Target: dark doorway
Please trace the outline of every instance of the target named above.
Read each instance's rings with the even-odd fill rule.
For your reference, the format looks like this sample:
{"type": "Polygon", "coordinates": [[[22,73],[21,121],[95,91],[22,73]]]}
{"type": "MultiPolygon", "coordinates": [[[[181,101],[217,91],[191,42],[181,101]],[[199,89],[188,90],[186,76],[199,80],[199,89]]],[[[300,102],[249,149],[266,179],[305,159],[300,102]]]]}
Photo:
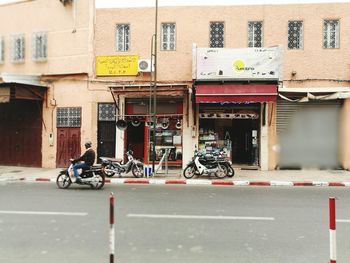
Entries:
{"type": "Polygon", "coordinates": [[[129,124],[127,129],[126,135],[127,133],[126,148],[128,150],[132,150],[134,154],[134,158],[138,159],[143,161],[144,157],[144,138],[145,122],[141,122],[140,121],[139,126],[136,127],[131,124],[129,124]]]}
{"type": "Polygon", "coordinates": [[[42,142],[42,101],[24,100],[12,100],[8,103],[0,103],[0,143],[1,147],[0,154],[0,164],[5,165],[41,167],[42,161],[42,154],[41,150],[42,142]]]}
{"type": "Polygon", "coordinates": [[[115,142],[116,126],[115,121],[99,121],[98,124],[98,149],[97,147],[98,155],[99,157],[103,156],[104,157],[115,157],[115,142]]]}
{"type": "Polygon", "coordinates": [[[70,127],[68,128],[58,128],[57,131],[57,151],[56,166],[59,167],[68,167],[70,164],[69,158],[76,158],[80,156],[81,150],[80,128],[74,127],[75,128],[70,127]]]}
{"type": "Polygon", "coordinates": [[[235,164],[259,165],[259,157],[258,153],[259,153],[258,149],[259,141],[258,142],[259,134],[259,123],[258,119],[233,119],[232,122],[231,136],[232,144],[232,162],[235,164]]]}

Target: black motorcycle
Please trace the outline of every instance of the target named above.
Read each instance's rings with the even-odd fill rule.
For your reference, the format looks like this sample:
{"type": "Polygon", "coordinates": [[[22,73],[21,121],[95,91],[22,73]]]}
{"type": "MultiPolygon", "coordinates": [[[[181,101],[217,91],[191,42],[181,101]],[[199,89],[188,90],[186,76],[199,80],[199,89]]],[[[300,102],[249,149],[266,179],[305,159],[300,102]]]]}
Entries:
{"type": "Polygon", "coordinates": [[[121,160],[118,160],[113,158],[103,157],[99,157],[102,162],[101,166],[103,171],[104,175],[108,177],[112,177],[116,174],[120,177],[122,173],[128,173],[131,171],[134,176],[134,177],[139,178],[143,177],[144,173],[143,169],[144,167],[143,163],[133,158],[133,153],[130,149],[126,154],[128,161],[124,164],[121,163],[121,160]]]}
{"type": "Polygon", "coordinates": [[[195,151],[195,154],[192,160],[187,165],[183,172],[183,176],[188,179],[192,178],[196,175],[209,175],[213,174],[217,177],[222,179],[223,178],[228,174],[228,170],[226,165],[218,158],[214,156],[211,154],[206,154],[204,153],[199,151],[195,151]]]}
{"type": "Polygon", "coordinates": [[[69,187],[72,183],[75,183],[81,185],[87,185],[91,187],[93,189],[100,189],[104,186],[105,182],[105,177],[102,171],[102,170],[101,166],[93,166],[89,169],[88,170],[80,169],[80,171],[79,175],[81,179],[77,179],[74,177],[73,168],[74,163],[75,162],[71,161],[71,165],[66,169],[62,170],[57,177],[56,182],[57,186],[61,189],[65,189],[69,187]]]}
{"type": "Polygon", "coordinates": [[[226,166],[227,170],[227,176],[229,177],[233,177],[235,173],[234,168],[232,166],[232,162],[226,158],[228,157],[224,151],[215,151],[214,150],[213,155],[216,159],[221,164],[225,166],[226,166]]]}

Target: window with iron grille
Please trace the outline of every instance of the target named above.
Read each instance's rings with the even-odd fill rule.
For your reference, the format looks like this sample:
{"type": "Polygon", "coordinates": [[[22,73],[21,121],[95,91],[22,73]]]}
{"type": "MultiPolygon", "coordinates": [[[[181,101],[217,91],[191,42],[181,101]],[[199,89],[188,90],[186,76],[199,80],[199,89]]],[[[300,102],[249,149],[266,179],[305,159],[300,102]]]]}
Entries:
{"type": "Polygon", "coordinates": [[[291,49],[302,49],[303,47],[303,21],[289,21],[288,24],[288,48],[291,49]]]}
{"type": "Polygon", "coordinates": [[[22,62],[24,61],[25,55],[25,43],[24,34],[14,34],[16,35],[12,35],[12,48],[11,57],[11,61],[15,63],[22,62]]]}
{"type": "Polygon", "coordinates": [[[222,22],[210,22],[210,47],[213,48],[223,48],[224,46],[224,23],[222,22]]]}
{"type": "Polygon", "coordinates": [[[162,26],[162,37],[161,46],[162,50],[175,50],[176,46],[176,28],[175,23],[163,23],[162,26]]]}
{"type": "Polygon", "coordinates": [[[116,50],[119,51],[129,51],[130,45],[130,26],[127,24],[117,24],[116,27],[116,50]]]}
{"type": "Polygon", "coordinates": [[[339,48],[339,20],[324,20],[323,27],[323,47],[328,49],[339,48]]]}
{"type": "Polygon", "coordinates": [[[81,127],[81,108],[79,107],[63,107],[61,108],[57,108],[57,113],[56,126],[59,127],[81,127]]]}
{"type": "Polygon", "coordinates": [[[47,58],[47,32],[35,32],[34,34],[33,32],[32,43],[32,48],[33,60],[38,61],[45,61],[47,58]]]}
{"type": "Polygon", "coordinates": [[[248,47],[262,47],[263,45],[263,25],[262,21],[251,21],[249,22],[248,23],[248,47]]]}
{"type": "Polygon", "coordinates": [[[101,121],[115,121],[116,117],[116,109],[115,104],[107,103],[99,103],[98,106],[98,120],[101,121]]]}
{"type": "Polygon", "coordinates": [[[4,37],[0,37],[0,63],[3,63],[5,58],[5,50],[4,41],[4,37]]]}

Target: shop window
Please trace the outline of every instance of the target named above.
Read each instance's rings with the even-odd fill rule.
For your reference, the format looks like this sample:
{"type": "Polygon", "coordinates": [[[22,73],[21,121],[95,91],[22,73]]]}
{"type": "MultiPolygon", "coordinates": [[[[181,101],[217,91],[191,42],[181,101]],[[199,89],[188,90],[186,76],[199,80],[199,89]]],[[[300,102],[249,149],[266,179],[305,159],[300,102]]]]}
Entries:
{"type": "Polygon", "coordinates": [[[130,45],[130,25],[128,24],[117,24],[116,27],[116,50],[119,51],[129,51],[130,45]]]}
{"type": "Polygon", "coordinates": [[[98,106],[98,120],[101,121],[115,121],[116,115],[116,108],[114,104],[108,103],[99,103],[98,106]]]}
{"type": "Polygon", "coordinates": [[[66,107],[64,108],[57,108],[57,113],[56,126],[59,127],[80,127],[81,125],[81,108],[77,107],[66,107]]]}
{"type": "MultiPolygon", "coordinates": [[[[182,161],[182,120],[179,116],[178,118],[174,117],[168,118],[170,117],[157,117],[157,123],[155,132],[156,142],[155,148],[155,160],[159,162],[167,150],[168,154],[168,161],[171,162],[182,161]]],[[[153,131],[151,122],[148,127],[152,129],[150,132],[150,138],[153,138],[153,131]]],[[[152,157],[154,153],[151,152],[149,157],[150,161],[153,160],[152,157]]],[[[152,144],[150,148],[152,150],[152,144]]]]}
{"type": "Polygon", "coordinates": [[[291,49],[302,49],[303,47],[303,22],[301,21],[289,21],[288,24],[288,48],[291,49]]]}
{"type": "Polygon", "coordinates": [[[327,49],[330,49],[339,48],[339,20],[324,20],[323,29],[323,47],[327,49]]]}
{"type": "Polygon", "coordinates": [[[210,47],[213,48],[223,48],[224,46],[224,23],[222,22],[211,22],[210,25],[210,47]]]}
{"type": "Polygon", "coordinates": [[[251,21],[249,22],[248,23],[248,47],[262,47],[263,45],[262,41],[263,39],[263,31],[262,33],[263,23],[260,21],[251,21]]]}

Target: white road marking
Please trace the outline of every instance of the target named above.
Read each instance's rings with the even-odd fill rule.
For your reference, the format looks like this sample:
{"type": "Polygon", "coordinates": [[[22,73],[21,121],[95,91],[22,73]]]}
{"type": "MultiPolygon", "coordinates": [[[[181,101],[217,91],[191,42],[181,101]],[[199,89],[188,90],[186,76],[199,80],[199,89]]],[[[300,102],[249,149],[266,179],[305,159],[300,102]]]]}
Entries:
{"type": "Polygon", "coordinates": [[[337,219],[336,222],[341,223],[350,223],[350,219],[337,219]]]}
{"type": "Polygon", "coordinates": [[[55,212],[41,211],[43,212],[35,211],[8,211],[0,210],[0,214],[13,214],[30,215],[55,215],[72,216],[87,216],[88,214],[88,213],[81,212],[83,213],[75,212],[55,212]]]}
{"type": "Polygon", "coordinates": [[[140,218],[155,218],[160,219],[164,218],[169,219],[201,219],[208,220],[206,219],[215,220],[255,220],[272,221],[276,219],[272,217],[260,217],[240,216],[212,216],[192,215],[176,215],[156,214],[127,214],[127,217],[140,218]]]}

